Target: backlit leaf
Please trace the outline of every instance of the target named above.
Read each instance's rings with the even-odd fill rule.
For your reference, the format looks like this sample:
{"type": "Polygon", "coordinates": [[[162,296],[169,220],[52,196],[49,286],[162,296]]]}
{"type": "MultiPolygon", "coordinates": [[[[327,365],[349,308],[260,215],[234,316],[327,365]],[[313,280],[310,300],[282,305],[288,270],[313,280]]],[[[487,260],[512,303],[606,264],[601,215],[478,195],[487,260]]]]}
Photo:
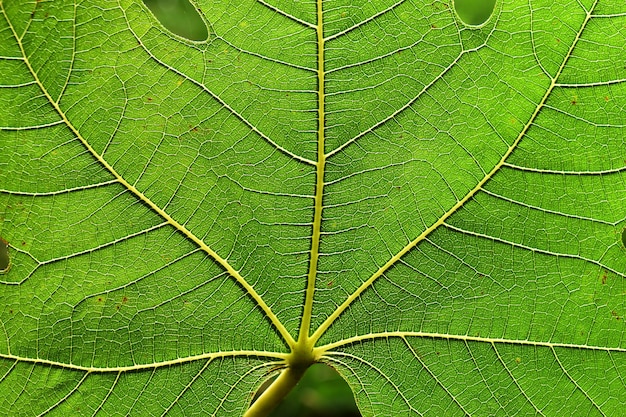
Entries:
{"type": "Polygon", "coordinates": [[[192,0],[209,32],[204,41],[189,41],[165,29],[140,0],[42,1],[0,0],[0,232],[12,266],[0,279],[0,415],[243,415],[261,383],[281,374],[247,416],[278,401],[314,361],[330,364],[349,382],[363,416],[616,416],[624,412],[626,367],[625,296],[626,261],[626,3],[620,0],[497,0],[491,17],[479,28],[460,21],[451,2],[395,0],[192,0]]]}

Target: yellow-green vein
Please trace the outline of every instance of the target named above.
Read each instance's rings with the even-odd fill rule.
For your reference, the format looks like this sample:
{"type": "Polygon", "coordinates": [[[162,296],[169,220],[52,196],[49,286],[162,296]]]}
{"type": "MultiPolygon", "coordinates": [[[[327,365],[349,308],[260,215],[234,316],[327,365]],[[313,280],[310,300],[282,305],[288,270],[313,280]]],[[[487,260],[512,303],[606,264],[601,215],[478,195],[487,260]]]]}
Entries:
{"type": "Polygon", "coordinates": [[[552,348],[567,348],[609,352],[619,352],[626,353],[626,348],[618,347],[606,347],[590,345],[543,341],[536,341],[523,339],[490,338],[490,337],[462,335],[414,331],[389,331],[360,335],[344,339],[324,345],[315,348],[316,355],[321,358],[336,354],[335,350],[341,347],[370,341],[387,339],[392,338],[401,338],[414,337],[466,342],[482,342],[492,344],[503,344],[552,348]]]}
{"type": "Polygon", "coordinates": [[[547,89],[545,94],[535,108],[528,121],[496,165],[459,201],[447,211],[434,223],[392,257],[369,278],[365,281],[321,324],[311,337],[311,343],[315,344],[326,331],[349,306],[369,287],[401,258],[412,249],[425,239],[435,230],[440,226],[444,224],[446,220],[482,189],[487,182],[498,172],[526,134],[537,117],[557,83],[557,81],[582,33],[587,24],[598,1],[596,0],[588,12],[578,32],[554,77],[551,77],[550,84],[547,89]]]}
{"type": "Polygon", "coordinates": [[[317,24],[316,28],[318,45],[317,49],[318,103],[318,147],[317,152],[318,156],[316,174],[316,186],[314,204],[314,216],[310,256],[310,261],[307,279],[307,286],[301,326],[299,331],[298,344],[309,351],[312,345],[308,344],[317,272],[322,219],[325,163],[326,159],[325,152],[325,86],[324,45],[322,0],[317,0],[317,24]]]}
{"type": "Polygon", "coordinates": [[[247,356],[245,357],[256,357],[275,358],[278,362],[283,363],[288,354],[268,351],[244,350],[235,350],[233,351],[227,351],[199,354],[186,357],[163,361],[150,363],[111,367],[86,366],[49,360],[45,359],[22,357],[17,355],[0,353],[0,358],[22,362],[56,367],[93,373],[128,372],[149,369],[153,369],[172,366],[202,360],[211,360],[219,358],[247,356]]]}
{"type": "Polygon", "coordinates": [[[67,117],[58,103],[50,95],[30,63],[22,42],[18,36],[1,2],[0,6],[24,59],[25,64],[42,92],[66,125],[95,159],[121,184],[134,195],[158,214],[167,222],[192,241],[213,258],[218,263],[246,290],[272,323],[290,347],[295,346],[295,341],[284,326],[261,297],[239,272],[232,267],[229,263],[183,225],[176,221],[166,212],[158,206],[134,186],[126,181],[89,143],[67,117]]]}

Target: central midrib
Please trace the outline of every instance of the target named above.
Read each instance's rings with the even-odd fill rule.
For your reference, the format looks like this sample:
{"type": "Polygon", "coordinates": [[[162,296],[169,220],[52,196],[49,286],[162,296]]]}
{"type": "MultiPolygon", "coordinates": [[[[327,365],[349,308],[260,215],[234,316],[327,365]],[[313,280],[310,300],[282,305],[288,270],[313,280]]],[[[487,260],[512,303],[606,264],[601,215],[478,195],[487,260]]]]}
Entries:
{"type": "Polygon", "coordinates": [[[316,26],[317,44],[317,72],[318,84],[317,91],[318,95],[317,106],[318,119],[317,134],[317,144],[316,181],[314,203],[314,211],[309,268],[307,278],[307,286],[302,321],[299,332],[297,343],[301,348],[306,347],[311,350],[313,346],[307,346],[310,339],[309,335],[311,322],[313,301],[315,289],[319,251],[323,205],[324,175],[326,158],[325,151],[325,89],[324,44],[323,13],[322,0],[317,0],[317,22],[316,26]]]}

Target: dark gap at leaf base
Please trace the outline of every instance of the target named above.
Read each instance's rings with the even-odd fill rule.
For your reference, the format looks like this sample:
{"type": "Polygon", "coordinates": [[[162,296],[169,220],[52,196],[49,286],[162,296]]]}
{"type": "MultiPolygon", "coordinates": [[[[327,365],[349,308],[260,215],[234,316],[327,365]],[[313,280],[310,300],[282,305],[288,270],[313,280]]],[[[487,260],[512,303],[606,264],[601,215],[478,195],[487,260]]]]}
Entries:
{"type": "Polygon", "coordinates": [[[198,12],[188,0],[143,0],[145,5],[148,7],[165,28],[178,35],[193,41],[203,41],[208,39],[208,31],[205,23],[200,16],[198,12]]]}
{"type": "MultiPolygon", "coordinates": [[[[352,391],[343,378],[331,367],[325,364],[317,363],[309,367],[300,381],[278,406],[271,412],[270,417],[362,417],[355,403],[352,391]]],[[[255,396],[255,400],[273,381],[273,379],[262,386],[255,396]]]]}

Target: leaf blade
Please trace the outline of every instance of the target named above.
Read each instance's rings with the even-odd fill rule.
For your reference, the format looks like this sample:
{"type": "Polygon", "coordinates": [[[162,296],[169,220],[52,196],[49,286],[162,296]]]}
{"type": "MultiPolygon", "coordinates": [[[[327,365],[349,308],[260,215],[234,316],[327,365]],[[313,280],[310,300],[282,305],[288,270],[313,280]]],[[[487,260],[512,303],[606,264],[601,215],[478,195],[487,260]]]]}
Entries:
{"type": "Polygon", "coordinates": [[[621,239],[626,217],[623,147],[624,116],[618,104],[625,95],[626,69],[618,65],[623,49],[623,6],[606,0],[555,4],[499,2],[491,19],[481,29],[464,27],[445,3],[375,2],[356,10],[349,1],[317,1],[317,23],[312,2],[300,10],[288,2],[245,2],[233,9],[211,2],[200,4],[210,29],[207,42],[188,42],[166,33],[138,2],[121,2],[105,10],[88,3],[24,4],[3,1],[0,103],[19,102],[5,111],[0,136],[10,151],[0,157],[4,175],[0,188],[2,235],[11,243],[12,269],[2,277],[3,387],[13,378],[23,378],[19,389],[3,391],[1,408],[13,411],[90,414],[114,410],[230,415],[244,411],[252,389],[286,363],[299,366],[298,355],[335,364],[352,384],[364,415],[553,414],[562,409],[600,415],[619,410],[621,370],[624,301],[620,289],[626,265],[621,239]],[[27,408],[31,393],[49,390],[56,394],[27,408]],[[164,394],[154,381],[173,377],[178,382],[164,394]],[[58,386],[46,385],[45,375],[58,375],[58,386]],[[89,408],[79,409],[84,395],[89,408]]]}

